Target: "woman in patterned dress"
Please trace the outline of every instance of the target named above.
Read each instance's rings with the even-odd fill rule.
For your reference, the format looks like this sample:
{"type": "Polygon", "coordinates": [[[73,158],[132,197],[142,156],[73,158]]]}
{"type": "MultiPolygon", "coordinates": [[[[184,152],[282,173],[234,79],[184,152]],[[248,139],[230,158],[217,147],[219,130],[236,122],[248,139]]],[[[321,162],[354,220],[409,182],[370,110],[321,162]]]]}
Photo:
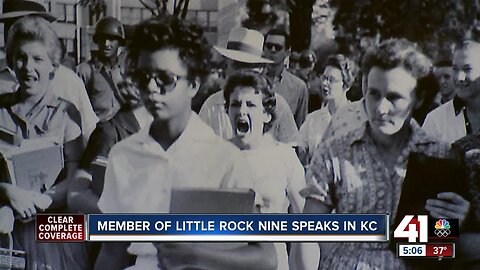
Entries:
{"type": "MultiPolygon", "coordinates": [[[[366,75],[366,93],[365,98],[368,121],[361,127],[343,136],[334,137],[317,147],[307,173],[307,188],[301,192],[306,198],[304,213],[331,213],[334,209],[335,213],[386,213],[390,214],[392,224],[396,214],[403,181],[405,176],[409,153],[418,152],[437,157],[448,156],[448,146],[438,142],[424,133],[415,121],[411,121],[412,110],[419,104],[422,95],[417,87],[417,80],[428,74],[431,64],[428,58],[418,51],[412,43],[402,39],[391,39],[383,42],[366,54],[362,66],[362,74],[366,75]]],[[[395,254],[388,248],[389,243],[331,243],[328,250],[321,247],[319,269],[407,269],[408,267],[403,260],[396,258],[395,254]]],[[[469,202],[456,193],[438,193],[437,199],[427,200],[425,208],[434,218],[458,218],[463,221],[469,209],[469,202]]],[[[295,251],[299,259],[295,260],[300,266],[307,261],[301,259],[308,245],[302,245],[295,251]]]]}

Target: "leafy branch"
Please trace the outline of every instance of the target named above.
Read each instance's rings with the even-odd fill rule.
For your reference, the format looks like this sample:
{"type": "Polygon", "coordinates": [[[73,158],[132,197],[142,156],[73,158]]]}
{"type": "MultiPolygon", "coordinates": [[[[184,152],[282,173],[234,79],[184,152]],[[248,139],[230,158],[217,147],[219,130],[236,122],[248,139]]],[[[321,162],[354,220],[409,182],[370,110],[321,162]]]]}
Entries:
{"type": "MultiPolygon", "coordinates": [[[[139,0],[143,7],[149,11],[154,17],[161,16],[168,13],[168,8],[167,10],[169,0],[139,0]]],[[[105,12],[106,6],[106,0],[79,0],[79,4],[84,7],[89,7],[92,16],[98,16],[105,12]]],[[[175,2],[175,7],[174,5],[173,15],[177,16],[183,19],[185,19],[187,15],[189,3],[189,0],[179,0],[175,2]]]]}

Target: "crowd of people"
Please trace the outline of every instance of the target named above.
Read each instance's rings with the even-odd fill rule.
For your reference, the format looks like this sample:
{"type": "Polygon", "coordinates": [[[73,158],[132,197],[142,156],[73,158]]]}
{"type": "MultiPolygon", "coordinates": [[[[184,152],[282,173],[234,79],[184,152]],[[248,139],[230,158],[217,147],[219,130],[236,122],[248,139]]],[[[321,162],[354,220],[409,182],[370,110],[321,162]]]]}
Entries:
{"type": "Polygon", "coordinates": [[[26,269],[279,269],[428,269],[432,265],[415,264],[395,256],[388,243],[248,243],[232,248],[222,248],[196,243],[36,243],[33,218],[38,213],[168,213],[172,188],[251,189],[255,192],[255,211],[259,213],[305,213],[314,214],[337,213],[388,213],[393,227],[398,207],[410,154],[419,153],[433,157],[454,159],[463,164],[467,173],[469,196],[448,191],[426,200],[422,208],[432,217],[458,219],[460,224],[457,260],[441,267],[468,269],[480,266],[480,181],[480,41],[465,39],[456,44],[452,59],[433,62],[412,42],[399,38],[382,40],[370,47],[358,64],[342,54],[331,54],[321,68],[314,51],[291,52],[289,35],[284,29],[274,28],[263,33],[242,27],[231,29],[226,46],[210,46],[200,26],[170,15],[146,20],[137,25],[132,37],[127,38],[121,22],[110,16],[97,22],[93,40],[98,46],[91,59],[78,65],[74,71],[62,65],[62,46],[50,23],[56,19],[35,1],[6,0],[0,17],[5,29],[6,56],[0,64],[0,127],[23,139],[48,138],[52,143],[63,146],[64,168],[53,186],[43,191],[27,190],[0,178],[0,234],[12,234],[15,248],[26,251],[26,269]],[[90,164],[102,157],[108,160],[102,191],[96,190],[90,164]],[[212,75],[212,52],[219,53],[226,63],[224,74],[212,75]],[[349,100],[347,94],[356,80],[361,81],[361,100],[349,100]],[[155,258],[147,262],[139,258],[155,258]],[[216,91],[205,88],[215,85],[216,91]]]}

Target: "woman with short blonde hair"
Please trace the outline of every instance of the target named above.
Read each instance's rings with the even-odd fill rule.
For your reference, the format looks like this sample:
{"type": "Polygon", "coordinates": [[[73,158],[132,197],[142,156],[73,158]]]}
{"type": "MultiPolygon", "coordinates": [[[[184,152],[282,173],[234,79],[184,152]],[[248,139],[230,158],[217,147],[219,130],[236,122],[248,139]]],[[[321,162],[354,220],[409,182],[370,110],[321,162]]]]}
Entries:
{"type": "Polygon", "coordinates": [[[64,166],[63,170],[52,187],[44,187],[40,190],[29,190],[0,180],[0,195],[4,197],[20,222],[16,222],[14,229],[14,237],[17,247],[25,250],[27,255],[27,269],[87,269],[86,253],[84,243],[36,243],[35,238],[35,223],[30,221],[37,213],[50,210],[61,211],[66,207],[66,195],[69,177],[75,169],[83,149],[81,136],[82,134],[79,111],[69,102],[56,96],[49,88],[50,82],[53,78],[59,65],[61,51],[58,38],[48,21],[39,17],[28,16],[20,19],[13,24],[10,30],[6,48],[8,65],[15,73],[19,85],[17,90],[12,93],[5,89],[0,89],[0,94],[4,94],[0,108],[0,127],[11,131],[17,137],[23,139],[44,139],[52,144],[63,145],[64,166]]]}

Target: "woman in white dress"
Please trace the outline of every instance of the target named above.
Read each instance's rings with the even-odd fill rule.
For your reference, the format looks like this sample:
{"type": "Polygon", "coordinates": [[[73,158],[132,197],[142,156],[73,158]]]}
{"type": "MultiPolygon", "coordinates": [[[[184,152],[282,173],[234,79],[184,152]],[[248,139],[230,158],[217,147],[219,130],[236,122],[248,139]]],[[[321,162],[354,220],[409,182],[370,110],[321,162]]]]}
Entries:
{"type": "Polygon", "coordinates": [[[350,60],[341,54],[332,55],[327,59],[327,63],[324,71],[321,77],[323,94],[325,102],[325,106],[309,114],[300,128],[298,143],[300,159],[304,165],[308,164],[317,145],[321,142],[325,132],[332,118],[339,108],[348,103],[346,95],[353,83],[354,77],[350,60]]]}
{"type": "MultiPolygon", "coordinates": [[[[299,192],[305,185],[304,170],[293,148],[285,144],[275,141],[267,131],[274,116],[275,102],[275,97],[267,78],[253,71],[244,70],[230,76],[226,84],[224,92],[228,113],[234,132],[234,136],[231,140],[244,153],[251,168],[254,179],[254,187],[260,202],[260,213],[301,213],[304,201],[299,192]]],[[[277,269],[288,269],[288,257],[285,243],[275,243],[277,254],[278,265],[277,269]]]]}

